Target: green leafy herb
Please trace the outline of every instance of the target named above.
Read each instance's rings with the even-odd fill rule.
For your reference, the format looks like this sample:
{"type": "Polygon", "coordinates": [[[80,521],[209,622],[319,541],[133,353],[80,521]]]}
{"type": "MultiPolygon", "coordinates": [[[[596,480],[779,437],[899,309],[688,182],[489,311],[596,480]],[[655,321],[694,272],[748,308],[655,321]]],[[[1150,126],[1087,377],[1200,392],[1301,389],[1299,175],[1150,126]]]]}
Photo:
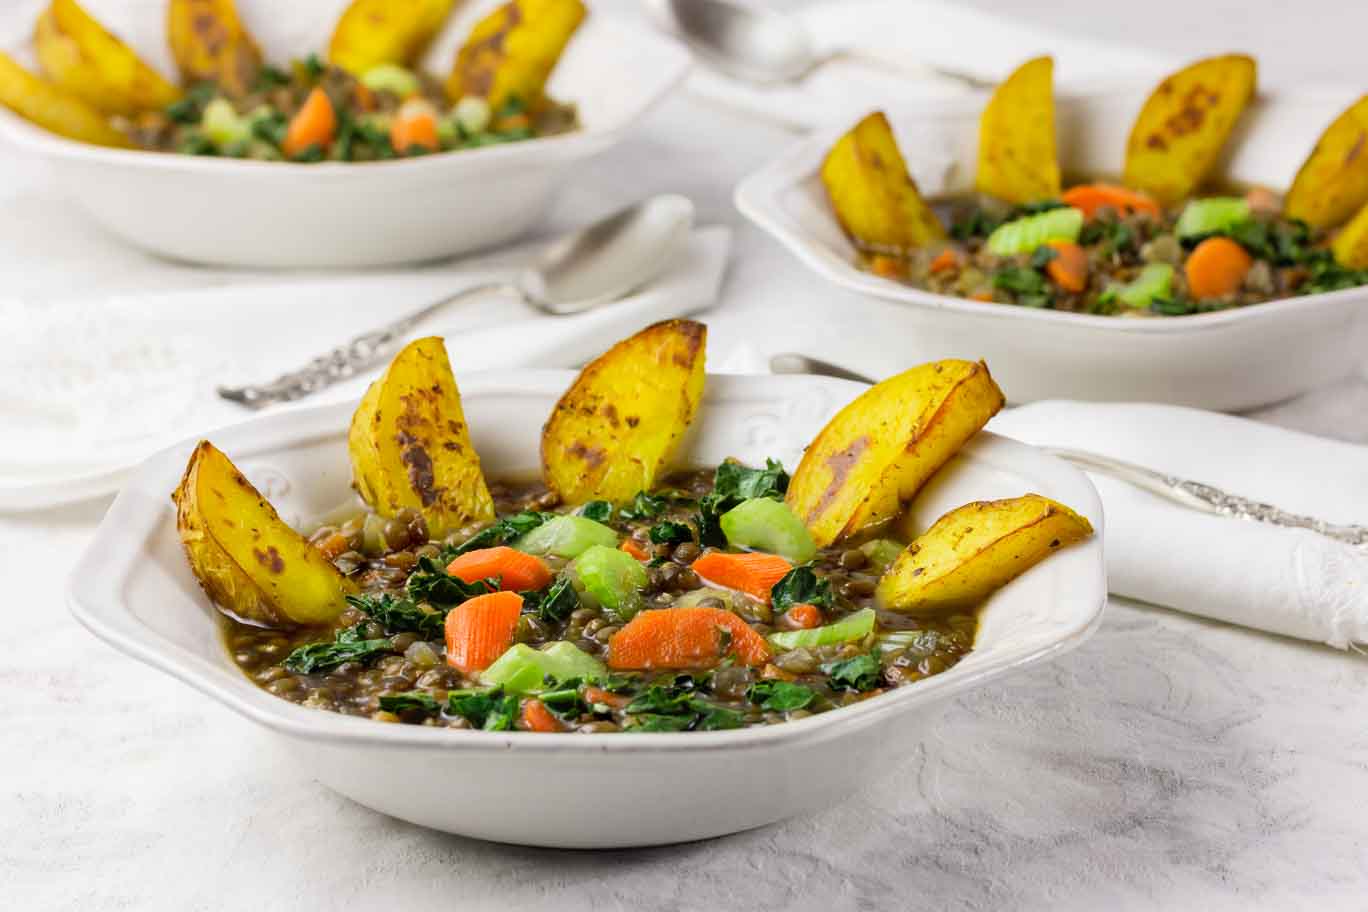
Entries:
{"type": "Polygon", "coordinates": [[[668,501],[666,497],[651,494],[645,490],[637,493],[629,504],[619,510],[619,517],[624,520],[654,519],[664,512],[668,505],[668,501]]]}
{"type": "Polygon", "coordinates": [[[176,150],[182,154],[200,156],[213,156],[217,154],[217,148],[213,141],[203,134],[196,130],[187,130],[183,135],[176,150]]]}
{"type": "Polygon", "coordinates": [[[695,730],[722,730],[740,728],[743,723],[742,714],[734,710],[716,705],[700,699],[696,699],[690,702],[690,708],[696,713],[695,730]]]}
{"type": "Polygon", "coordinates": [[[404,632],[416,633],[426,639],[434,639],[441,635],[446,613],[438,611],[425,611],[409,598],[397,598],[390,594],[346,596],[347,602],[381,625],[391,635],[404,632]]]}
{"type": "Polygon", "coordinates": [[[568,576],[561,576],[544,591],[520,593],[524,600],[523,609],[525,613],[534,613],[549,623],[558,623],[563,621],[580,606],[579,597],[568,576]]]}
{"type": "Polygon", "coordinates": [[[579,515],[597,522],[606,523],[611,522],[614,510],[612,504],[606,501],[596,500],[585,504],[577,511],[579,515]]]}
{"type": "Polygon", "coordinates": [[[490,578],[468,583],[447,573],[444,565],[427,556],[419,557],[416,567],[407,580],[406,589],[409,596],[414,600],[427,602],[434,605],[454,606],[474,597],[498,590],[499,584],[498,579],[490,578]]]}
{"type": "Polygon", "coordinates": [[[559,689],[546,691],[539,695],[541,700],[553,713],[564,718],[573,718],[591,710],[581,695],[577,682],[569,682],[565,684],[559,684],[559,689]]]}
{"type": "Polygon", "coordinates": [[[728,498],[713,492],[700,499],[695,519],[698,528],[700,544],[718,547],[727,547],[727,540],[720,522],[720,517],[730,506],[728,498]]]}
{"type": "Polygon", "coordinates": [[[1042,269],[1051,261],[1058,257],[1059,253],[1056,249],[1048,245],[1040,245],[1031,255],[1029,262],[1031,267],[1035,269],[1042,269]]]}
{"type": "Polygon", "coordinates": [[[964,241],[973,238],[985,238],[1003,223],[1003,219],[995,217],[984,210],[976,208],[952,224],[951,235],[954,239],[964,241]]]}
{"type": "Polygon", "coordinates": [[[693,715],[666,715],[651,713],[644,713],[633,717],[630,721],[629,730],[640,732],[676,732],[688,729],[695,721],[693,715]]]}
{"type": "Polygon", "coordinates": [[[993,277],[993,286],[1013,293],[1017,304],[1029,307],[1050,307],[1052,303],[1048,284],[1042,274],[1032,268],[1009,265],[998,270],[993,277]]]}
{"type": "Polygon", "coordinates": [[[670,521],[663,521],[652,526],[649,532],[649,539],[656,544],[674,544],[693,541],[694,537],[692,528],[685,523],[670,521]]]}
{"type": "Polygon", "coordinates": [[[314,163],[323,161],[326,155],[325,151],[319,144],[311,144],[302,150],[294,154],[290,160],[297,163],[314,163]]]}
{"type": "Polygon", "coordinates": [[[820,669],[829,676],[830,686],[834,689],[845,689],[860,692],[868,691],[877,687],[881,681],[882,668],[877,652],[871,652],[849,659],[823,664],[820,669]]]}
{"type": "Polygon", "coordinates": [[[519,97],[515,95],[510,95],[495,114],[496,119],[508,118],[517,116],[526,113],[527,109],[526,103],[519,97]]]}
{"type": "Polygon", "coordinates": [[[748,688],[746,696],[748,700],[766,710],[784,712],[805,708],[817,697],[816,692],[805,686],[783,681],[761,681],[753,684],[748,688]]]}
{"type": "Polygon", "coordinates": [[[283,664],[286,669],[294,673],[309,674],[327,671],[352,661],[364,663],[375,657],[394,651],[392,641],[388,639],[362,639],[359,625],[339,631],[332,642],[323,641],[302,646],[294,650],[286,659],[283,664]]]}
{"type": "Polygon", "coordinates": [[[754,498],[768,497],[781,500],[788,489],[790,478],[779,461],[767,459],[765,469],[750,468],[735,462],[722,462],[714,472],[714,493],[738,502],[754,498]]]}
{"type": "Polygon", "coordinates": [[[265,91],[289,85],[290,80],[289,74],[280,68],[265,63],[258,71],[254,86],[255,91],[265,91]]]}
{"type": "Polygon", "coordinates": [[[1316,251],[1323,256],[1310,260],[1310,277],[1298,290],[1306,294],[1328,292],[1368,284],[1368,270],[1355,270],[1346,268],[1337,263],[1327,251],[1316,251]]]}
{"type": "Polygon", "coordinates": [[[555,513],[531,511],[525,511],[499,519],[479,532],[460,546],[444,548],[440,560],[445,564],[455,557],[470,551],[506,544],[518,538],[555,517],[555,513]]]}
{"type": "Polygon", "coordinates": [[[465,690],[453,691],[448,694],[447,708],[449,714],[462,716],[476,728],[490,731],[511,730],[518,711],[518,698],[513,695],[505,695],[499,687],[488,690],[465,690]]]}
{"type": "Polygon", "coordinates": [[[217,86],[211,82],[200,82],[189,88],[181,98],[167,106],[164,110],[167,117],[173,122],[181,124],[195,124],[200,121],[204,108],[217,94],[217,86]]]}
{"type": "Polygon", "coordinates": [[[1062,200],[1051,198],[1018,205],[1014,208],[1012,214],[1013,218],[1037,214],[1055,209],[1068,208],[1062,200]]]}
{"type": "Polygon", "coordinates": [[[412,691],[403,693],[379,697],[379,709],[396,714],[402,714],[408,712],[421,712],[429,714],[436,714],[441,709],[438,701],[428,693],[420,691],[412,691]]]}
{"type": "Polygon", "coordinates": [[[284,115],[275,110],[254,119],[251,125],[252,132],[255,137],[268,143],[277,148],[283,144],[288,128],[288,123],[284,115]]]}
{"type": "Polygon", "coordinates": [[[679,676],[685,682],[666,684],[652,684],[635,697],[625,710],[628,714],[649,713],[676,713],[686,711],[694,694],[694,681],[688,676],[679,676]]]}
{"type": "Polygon", "coordinates": [[[771,598],[773,610],[779,613],[785,612],[795,604],[806,603],[821,607],[832,607],[833,597],[829,580],[818,577],[809,565],[802,565],[792,569],[771,588],[771,598]]]}
{"type": "Polygon", "coordinates": [[[1197,312],[1197,308],[1194,302],[1181,297],[1155,297],[1150,301],[1149,308],[1152,312],[1163,315],[1170,316],[1188,315],[1197,312]]]}
{"type": "Polygon", "coordinates": [[[311,53],[300,62],[301,69],[306,77],[312,81],[316,81],[322,76],[326,69],[326,65],[316,53],[311,53]]]}
{"type": "Polygon", "coordinates": [[[1103,254],[1107,256],[1113,256],[1119,253],[1134,252],[1137,246],[1137,239],[1131,227],[1124,222],[1106,219],[1088,221],[1080,232],[1079,243],[1086,246],[1100,243],[1103,254]]]}

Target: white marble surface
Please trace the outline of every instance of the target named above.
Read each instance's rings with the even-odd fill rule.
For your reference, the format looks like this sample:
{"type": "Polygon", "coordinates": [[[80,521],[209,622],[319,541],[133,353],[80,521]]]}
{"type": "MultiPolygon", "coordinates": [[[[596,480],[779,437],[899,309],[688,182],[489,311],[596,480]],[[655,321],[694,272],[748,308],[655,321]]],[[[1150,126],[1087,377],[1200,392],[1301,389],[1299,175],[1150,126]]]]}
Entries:
{"type": "MultiPolygon", "coordinates": [[[[0,643],[0,907],[19,909],[294,909],[491,908],[620,909],[769,908],[1129,909],[1364,908],[1368,887],[1368,744],[1362,709],[1368,696],[1368,660],[1115,600],[1098,635],[1062,660],[952,704],[941,727],[889,780],[873,783],[842,807],[738,836],[676,847],[607,853],[566,853],[477,843],[397,823],[335,797],[287,761],[246,720],[94,640],[68,617],[60,595],[69,556],[83,545],[107,504],[96,502],[35,515],[0,517],[0,569],[7,593],[0,643]]],[[[1079,0],[1050,0],[1031,7],[1046,24],[1128,34],[1178,52],[1239,45],[1258,51],[1273,79],[1368,79],[1368,64],[1354,52],[1368,23],[1368,11],[1319,0],[1260,17],[1248,2],[1151,2],[1136,28],[1079,0]]],[[[788,142],[788,135],[679,98],[656,113],[641,134],[592,167],[556,208],[557,226],[653,190],[684,191],[699,203],[703,220],[740,224],[730,205],[730,184],[788,142]]],[[[94,292],[200,286],[242,277],[163,263],[124,249],[85,223],[34,168],[0,158],[0,293],[55,299],[94,292]]],[[[858,320],[859,302],[817,284],[759,232],[741,226],[725,306],[770,307],[795,320],[838,305],[858,320]]],[[[1368,442],[1368,384],[1360,379],[1266,410],[1258,417],[1317,433],[1368,442]]]]}

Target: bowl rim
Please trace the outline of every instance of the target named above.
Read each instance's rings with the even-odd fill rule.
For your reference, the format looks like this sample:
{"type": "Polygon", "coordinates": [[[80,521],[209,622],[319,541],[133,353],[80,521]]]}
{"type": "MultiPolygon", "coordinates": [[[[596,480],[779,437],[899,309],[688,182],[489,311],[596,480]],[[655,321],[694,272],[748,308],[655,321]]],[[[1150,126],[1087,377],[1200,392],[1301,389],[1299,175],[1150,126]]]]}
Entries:
{"type": "Polygon", "coordinates": [[[0,105],[0,137],[36,154],[84,163],[177,173],[260,178],[289,181],[334,182],[347,180],[355,173],[372,179],[381,174],[421,176],[430,171],[456,166],[475,173],[522,164],[528,158],[574,158],[588,156],[620,141],[626,132],[669,95],[682,81],[693,63],[685,48],[669,36],[610,17],[589,17],[582,28],[602,33],[603,41],[636,43],[648,47],[652,56],[651,79],[623,81],[643,89],[634,92],[632,104],[612,123],[534,139],[413,157],[366,162],[274,162],[94,145],[67,138],[28,121],[0,105]]]}
{"type": "MultiPolygon", "coordinates": [[[[836,255],[786,212],[783,197],[816,176],[828,148],[845,132],[846,127],[827,127],[800,138],[738,183],[733,194],[734,205],[749,220],[771,236],[815,273],[840,287],[925,310],[968,314],[972,316],[1099,329],[1122,333],[1153,334],[1215,332],[1237,324],[1278,318],[1323,306],[1347,303],[1368,295],[1368,286],[1298,296],[1208,313],[1139,319],[1020,307],[932,293],[860,270],[845,258],[836,255]]],[[[898,108],[888,112],[899,126],[921,126],[933,133],[944,128],[947,123],[979,118],[979,110],[961,107],[928,109],[898,108]]],[[[1060,105],[1094,102],[1139,91],[1139,85],[1061,97],[1060,105]]],[[[1330,90],[1318,85],[1296,92],[1261,92],[1259,99],[1329,97],[1330,90]]]]}
{"type": "MultiPolygon", "coordinates": [[[[182,681],[245,717],[279,733],[301,739],[343,745],[485,753],[512,750],[584,755],[670,751],[696,752],[767,749],[834,737],[974,688],[1017,669],[1064,653],[1090,637],[1100,622],[1107,597],[1102,545],[1103,509],[1095,489],[1079,470],[1033,447],[984,430],[964,450],[1000,451],[1014,464],[1029,464],[1034,473],[1049,478],[1048,490],[1096,520],[1094,537],[1069,547],[1088,552],[1091,572],[1070,581],[1071,597],[1088,606],[1086,617],[1050,641],[955,674],[956,668],[908,687],[896,688],[852,706],[777,725],[726,731],[675,733],[621,733],[611,738],[594,738],[575,733],[539,734],[520,732],[449,731],[419,726],[378,724],[372,720],[305,708],[270,694],[233,669],[220,668],[155,632],[136,617],[122,593],[141,562],[143,544],[174,516],[164,494],[154,499],[149,491],[170,491],[197,436],[165,449],[139,464],[67,577],[66,593],[69,611],[87,630],[117,649],[182,681]]],[[[293,442],[339,435],[355,406],[351,401],[257,416],[214,434],[233,449],[259,455],[293,442]]],[[[709,374],[705,396],[763,400],[816,383],[855,395],[868,387],[848,381],[805,376],[709,374]]],[[[558,396],[576,372],[563,370],[477,372],[461,379],[463,399],[505,394],[558,396]]]]}

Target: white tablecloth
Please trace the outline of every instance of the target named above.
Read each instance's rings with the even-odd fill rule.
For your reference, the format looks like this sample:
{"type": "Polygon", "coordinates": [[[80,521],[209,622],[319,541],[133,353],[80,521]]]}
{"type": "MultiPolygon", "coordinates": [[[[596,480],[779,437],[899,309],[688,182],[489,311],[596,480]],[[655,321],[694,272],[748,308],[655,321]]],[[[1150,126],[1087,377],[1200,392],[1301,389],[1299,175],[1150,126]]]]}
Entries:
{"type": "MultiPolygon", "coordinates": [[[[1368,883],[1368,745],[1363,722],[1368,676],[1366,659],[1114,600],[1099,634],[1068,657],[953,703],[937,730],[891,779],[872,784],[841,807],[746,834],[678,847],[594,854],[513,848],[445,836],[388,819],[334,796],[270,746],[251,724],[176,682],[116,653],[75,625],[63,606],[62,587],[70,557],[87,539],[107,504],[101,501],[30,516],[0,518],[0,572],[6,596],[0,640],[0,907],[19,909],[253,909],[544,908],[555,910],[773,908],[1136,909],[1363,908],[1368,883]]],[[[790,134],[679,97],[653,115],[641,133],[592,166],[559,202],[550,228],[573,225],[585,213],[653,191],[686,192],[700,205],[700,221],[737,225],[736,259],[724,291],[725,308],[767,307],[797,318],[835,313],[859,320],[860,301],[822,285],[732,211],[731,185],[790,141],[790,134]]],[[[1357,47],[1368,28],[1368,10],[1321,0],[1272,11],[1242,3],[1157,1],[1113,15],[1081,0],[1050,0],[1031,7],[1045,24],[1140,40],[1182,55],[1241,46],[1257,52],[1271,78],[1351,79],[1368,87],[1368,65],[1357,47]]],[[[0,161],[0,292],[36,298],[202,286],[242,277],[161,262],[124,248],[90,225],[32,170],[5,155],[0,161]]],[[[1321,434],[1368,442],[1368,383],[1356,380],[1259,413],[1267,420],[1321,434]]],[[[712,319],[714,347],[727,343],[725,312],[712,319]]],[[[631,7],[631,0],[596,0],[598,9],[631,7]]]]}

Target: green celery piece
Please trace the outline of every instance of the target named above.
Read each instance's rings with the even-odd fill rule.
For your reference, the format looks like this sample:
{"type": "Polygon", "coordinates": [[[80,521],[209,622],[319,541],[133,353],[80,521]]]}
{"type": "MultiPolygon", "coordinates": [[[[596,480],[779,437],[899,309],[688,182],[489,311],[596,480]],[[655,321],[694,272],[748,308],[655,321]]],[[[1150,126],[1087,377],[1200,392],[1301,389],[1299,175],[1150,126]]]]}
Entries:
{"type": "Polygon", "coordinates": [[[877,538],[869,541],[860,546],[860,550],[865,553],[873,568],[881,572],[893,563],[907,546],[891,539],[877,538]]]}
{"type": "Polygon", "coordinates": [[[204,134],[220,149],[239,143],[245,143],[251,139],[251,126],[248,120],[238,116],[231,102],[222,98],[216,98],[207,104],[202,113],[200,127],[204,134]]]}
{"type": "Polygon", "coordinates": [[[573,568],[586,592],[612,613],[619,621],[626,622],[640,609],[643,601],[641,591],[648,582],[647,572],[641,564],[625,552],[605,545],[593,545],[580,554],[574,561],[573,568]]]}
{"type": "Polygon", "coordinates": [[[517,694],[542,691],[547,676],[559,681],[606,675],[607,669],[600,661],[568,641],[556,641],[539,650],[522,643],[513,645],[480,675],[481,682],[493,686],[501,686],[505,692],[517,694]]]}
{"type": "Polygon", "coordinates": [[[368,69],[360,76],[360,82],[368,88],[377,91],[388,91],[402,98],[418,93],[420,88],[419,81],[413,72],[402,66],[392,63],[381,63],[368,69]]]}
{"type": "Polygon", "coordinates": [[[1175,228],[1177,236],[1182,240],[1226,231],[1250,219],[1250,207],[1245,199],[1238,197],[1213,197],[1189,201],[1180,215],[1175,228]]]}
{"type": "Polygon", "coordinates": [[[877,613],[871,608],[864,608],[834,623],[811,629],[778,632],[768,636],[767,640],[775,649],[783,651],[837,644],[859,640],[869,635],[874,628],[877,613]]]}
{"type": "Polygon", "coordinates": [[[1155,298],[1167,298],[1171,292],[1173,276],[1175,271],[1173,265],[1162,263],[1154,263],[1144,267],[1132,281],[1115,289],[1116,299],[1127,306],[1134,308],[1147,308],[1155,298]]]}
{"type": "Polygon", "coordinates": [[[1084,220],[1083,212],[1075,208],[1057,208],[1045,212],[1016,219],[996,228],[986,241],[988,251],[997,256],[1010,256],[1030,253],[1050,240],[1076,241],[1080,235],[1084,220]]]}
{"type": "Polygon", "coordinates": [[[784,502],[768,498],[755,498],[744,501],[721,516],[720,524],[729,544],[734,547],[755,549],[779,555],[796,563],[805,563],[813,559],[817,550],[813,539],[805,526],[784,502]]]}
{"type": "Polygon", "coordinates": [[[575,558],[594,545],[616,547],[619,535],[608,526],[582,516],[570,515],[560,515],[531,530],[512,543],[512,547],[524,552],[537,555],[553,555],[565,558],[575,558]]]}

